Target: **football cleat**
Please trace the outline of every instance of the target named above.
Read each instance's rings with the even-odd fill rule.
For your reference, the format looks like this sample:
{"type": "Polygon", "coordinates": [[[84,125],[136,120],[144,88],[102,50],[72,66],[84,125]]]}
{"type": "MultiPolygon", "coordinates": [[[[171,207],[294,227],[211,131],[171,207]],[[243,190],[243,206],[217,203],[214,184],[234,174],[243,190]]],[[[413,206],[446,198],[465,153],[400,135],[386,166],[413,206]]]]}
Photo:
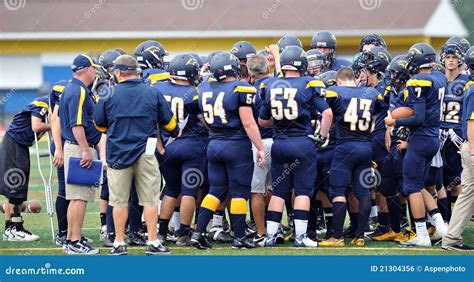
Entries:
{"type": "Polygon", "coordinates": [[[460,251],[473,251],[474,249],[474,248],[469,246],[462,243],[458,243],[460,244],[452,245],[447,245],[440,247],[445,250],[460,251]]]}
{"type": "Polygon", "coordinates": [[[92,247],[90,245],[83,241],[79,241],[79,242],[73,244],[69,244],[65,252],[69,255],[93,255],[97,254],[101,251],[100,250],[92,247]]]}
{"type": "Polygon", "coordinates": [[[327,232],[326,225],[325,221],[323,217],[318,217],[317,219],[316,228],[316,232],[318,236],[324,236],[326,233],[327,232]]]}
{"type": "Polygon", "coordinates": [[[168,230],[168,232],[166,236],[166,241],[172,242],[176,242],[178,238],[177,233],[170,230],[168,230]]]}
{"type": "Polygon", "coordinates": [[[20,242],[30,242],[39,240],[39,236],[33,234],[27,230],[23,227],[23,223],[12,223],[12,225],[5,230],[3,236],[3,241],[20,242]]]}
{"type": "Polygon", "coordinates": [[[431,235],[430,239],[433,241],[437,241],[441,239],[442,239],[442,237],[446,235],[447,231],[448,228],[446,224],[443,224],[445,225],[441,227],[443,228],[439,228],[435,229],[434,233],[431,235]]]}
{"type": "Polygon", "coordinates": [[[316,241],[311,240],[306,234],[302,234],[300,235],[295,237],[294,246],[297,247],[318,247],[318,242],[316,241]]]}
{"type": "Polygon", "coordinates": [[[58,246],[63,246],[66,242],[66,235],[61,236],[57,235],[56,234],[55,240],[55,244],[58,246]]]}
{"type": "Polygon", "coordinates": [[[399,233],[394,232],[393,230],[389,230],[389,231],[383,234],[379,234],[375,236],[372,237],[372,240],[377,241],[392,241],[397,238],[400,236],[398,235],[402,235],[401,232],[399,233]]]}
{"type": "Polygon", "coordinates": [[[208,238],[213,241],[223,243],[228,243],[233,242],[233,238],[226,232],[222,226],[215,226],[211,228],[208,234],[208,238]]]}
{"type": "Polygon", "coordinates": [[[247,238],[248,237],[245,237],[241,238],[237,238],[233,240],[232,249],[250,249],[258,247],[254,242],[253,239],[247,238]]]}
{"type": "Polygon", "coordinates": [[[114,245],[111,250],[110,249],[109,255],[119,256],[123,255],[127,255],[128,254],[127,247],[125,244],[121,244],[119,245],[114,245]]]}
{"type": "Polygon", "coordinates": [[[130,233],[127,237],[128,245],[133,246],[144,246],[146,245],[146,241],[137,233],[130,233]]]}
{"type": "Polygon", "coordinates": [[[420,237],[415,235],[415,237],[407,241],[398,243],[401,246],[416,246],[431,247],[431,241],[429,236],[420,237]]]}
{"type": "Polygon", "coordinates": [[[337,239],[333,237],[329,238],[329,239],[319,242],[319,246],[322,247],[343,247],[345,246],[344,239],[337,239]]]}
{"type": "Polygon", "coordinates": [[[405,230],[399,233],[399,235],[392,241],[399,242],[405,242],[410,240],[416,237],[416,233],[410,229],[405,229],[405,230]]]}
{"type": "Polygon", "coordinates": [[[88,244],[92,244],[94,241],[92,239],[82,235],[80,240],[82,241],[80,242],[84,242],[88,244]]]}
{"type": "Polygon", "coordinates": [[[190,235],[186,235],[178,237],[177,242],[176,240],[176,245],[179,246],[183,247],[186,246],[192,246],[191,242],[191,238],[190,235]]]}
{"type": "Polygon", "coordinates": [[[355,227],[351,226],[349,226],[345,231],[344,229],[343,236],[345,238],[354,238],[355,236],[355,231],[356,233],[355,227]]]}
{"type": "Polygon", "coordinates": [[[170,249],[164,246],[160,243],[159,242],[156,244],[147,244],[145,254],[150,256],[151,255],[157,255],[166,254],[170,254],[170,249]]]}
{"type": "Polygon", "coordinates": [[[435,234],[436,228],[433,226],[431,226],[427,229],[428,233],[428,234],[430,237],[433,236],[434,232],[435,234]]]}
{"type": "Polygon", "coordinates": [[[357,247],[361,247],[365,245],[365,241],[364,238],[353,238],[351,241],[351,245],[357,247]]]}
{"type": "Polygon", "coordinates": [[[206,237],[203,233],[198,232],[194,232],[191,238],[191,244],[198,249],[200,249],[204,250],[212,248],[206,237]]]}
{"type": "Polygon", "coordinates": [[[285,242],[285,234],[283,228],[280,227],[278,230],[276,236],[275,234],[276,244],[284,244],[285,242]]]}
{"type": "Polygon", "coordinates": [[[274,247],[276,244],[276,236],[270,236],[267,234],[265,238],[264,245],[266,247],[274,247]]]}
{"type": "Polygon", "coordinates": [[[265,235],[261,235],[255,234],[253,237],[253,242],[257,245],[255,246],[262,247],[265,245],[265,239],[266,239],[265,235]]]}

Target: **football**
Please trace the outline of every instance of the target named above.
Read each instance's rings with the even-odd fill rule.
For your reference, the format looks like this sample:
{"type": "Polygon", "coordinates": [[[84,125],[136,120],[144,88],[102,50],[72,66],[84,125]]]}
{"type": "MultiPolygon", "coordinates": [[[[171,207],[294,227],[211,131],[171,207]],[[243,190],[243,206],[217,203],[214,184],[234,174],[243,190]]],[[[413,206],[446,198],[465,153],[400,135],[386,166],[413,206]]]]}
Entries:
{"type": "Polygon", "coordinates": [[[399,107],[397,108],[391,112],[391,115],[393,119],[397,119],[406,118],[414,115],[414,110],[408,107],[399,107]]]}
{"type": "Polygon", "coordinates": [[[28,211],[31,213],[39,213],[41,210],[41,204],[39,200],[30,200],[28,204],[28,211]]]}

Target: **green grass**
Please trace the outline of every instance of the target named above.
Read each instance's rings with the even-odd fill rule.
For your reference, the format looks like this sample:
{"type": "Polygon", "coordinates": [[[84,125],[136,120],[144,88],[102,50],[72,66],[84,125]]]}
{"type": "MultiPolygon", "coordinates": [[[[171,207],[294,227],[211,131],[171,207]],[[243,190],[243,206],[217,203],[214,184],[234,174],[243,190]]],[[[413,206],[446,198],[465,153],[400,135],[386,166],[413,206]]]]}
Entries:
{"type": "MultiPolygon", "coordinates": [[[[366,242],[366,246],[362,248],[349,247],[350,241],[346,239],[346,247],[342,248],[324,248],[308,249],[294,248],[290,243],[274,248],[260,248],[252,250],[236,251],[231,249],[229,244],[214,244],[213,249],[205,251],[200,251],[193,248],[171,246],[172,255],[437,255],[461,255],[459,252],[445,251],[436,246],[428,248],[408,248],[398,247],[395,243],[389,242],[366,242]]],[[[31,152],[31,171],[29,191],[29,200],[34,199],[40,200],[42,204],[42,211],[37,214],[33,214],[27,213],[23,214],[25,222],[25,226],[32,232],[40,236],[40,240],[36,242],[26,242],[24,243],[0,241],[0,255],[61,255],[61,249],[52,243],[50,234],[49,219],[46,210],[43,185],[39,175],[34,146],[31,152]]],[[[83,234],[88,237],[94,240],[93,246],[100,247],[99,236],[100,221],[98,211],[98,202],[99,196],[97,191],[96,202],[88,205],[84,226],[83,234]]],[[[474,224],[472,221],[463,234],[465,242],[470,245],[474,245],[474,224]]],[[[131,247],[128,252],[132,255],[144,255],[144,247],[131,247]]],[[[45,174],[49,174],[46,170],[48,167],[47,158],[41,158],[42,166],[45,174]]],[[[53,191],[57,191],[57,183],[55,174],[54,181],[53,191]]],[[[101,255],[107,254],[108,248],[101,248],[101,255]]],[[[41,151],[46,149],[45,142],[41,142],[41,151]]],[[[54,223],[57,232],[56,218],[54,216],[54,223]]],[[[54,192],[54,199],[56,192],[54,192]]]]}

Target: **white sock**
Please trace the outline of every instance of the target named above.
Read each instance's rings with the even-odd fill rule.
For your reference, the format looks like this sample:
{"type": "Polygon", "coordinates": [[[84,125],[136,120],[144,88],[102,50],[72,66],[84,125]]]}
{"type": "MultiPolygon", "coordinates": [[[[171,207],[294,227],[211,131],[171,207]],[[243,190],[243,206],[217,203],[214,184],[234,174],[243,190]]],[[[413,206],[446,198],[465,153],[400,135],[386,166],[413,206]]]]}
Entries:
{"type": "Polygon", "coordinates": [[[219,215],[215,214],[213,216],[212,223],[212,227],[219,226],[223,227],[223,215],[219,215]]]}
{"type": "Polygon", "coordinates": [[[426,226],[426,222],[424,221],[422,222],[415,222],[416,230],[416,232],[417,236],[422,237],[427,237],[428,235],[427,227],[426,226]]]}
{"type": "Polygon", "coordinates": [[[427,218],[429,223],[433,226],[437,226],[435,224],[434,218],[433,220],[433,216],[432,218],[429,214],[427,214],[427,218]]]}
{"type": "Polygon", "coordinates": [[[435,225],[436,229],[441,230],[439,231],[446,229],[446,225],[440,213],[437,213],[433,215],[432,218],[434,222],[434,227],[435,225]]]}
{"type": "Polygon", "coordinates": [[[160,244],[158,240],[154,240],[156,241],[147,241],[147,245],[159,246],[158,245],[160,244]]]}
{"type": "Polygon", "coordinates": [[[180,226],[180,212],[175,212],[177,211],[173,212],[172,219],[175,232],[177,232],[179,230],[180,226]]]}
{"type": "Polygon", "coordinates": [[[279,222],[271,221],[268,220],[266,221],[267,225],[267,233],[269,237],[274,237],[278,231],[280,224],[279,222]]]}
{"type": "Polygon", "coordinates": [[[116,247],[120,246],[121,245],[125,245],[125,242],[122,242],[114,241],[113,246],[116,247]]]}
{"type": "Polygon", "coordinates": [[[295,219],[294,221],[295,223],[295,236],[298,237],[298,236],[306,234],[308,222],[308,220],[295,219]]]}
{"type": "Polygon", "coordinates": [[[377,217],[378,215],[377,206],[372,206],[371,209],[369,217],[377,217]]]}

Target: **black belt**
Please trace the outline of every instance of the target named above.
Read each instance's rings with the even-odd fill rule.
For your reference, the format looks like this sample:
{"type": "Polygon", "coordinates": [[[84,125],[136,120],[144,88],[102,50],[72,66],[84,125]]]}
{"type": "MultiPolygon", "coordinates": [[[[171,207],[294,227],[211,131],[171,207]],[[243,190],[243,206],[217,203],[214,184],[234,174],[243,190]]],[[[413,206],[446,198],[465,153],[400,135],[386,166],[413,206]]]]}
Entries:
{"type": "MultiPolygon", "coordinates": [[[[79,145],[79,143],[75,141],[67,140],[65,140],[65,143],[76,145],[79,145]]],[[[90,143],[88,143],[88,146],[92,148],[96,149],[97,145],[90,143]]]]}

